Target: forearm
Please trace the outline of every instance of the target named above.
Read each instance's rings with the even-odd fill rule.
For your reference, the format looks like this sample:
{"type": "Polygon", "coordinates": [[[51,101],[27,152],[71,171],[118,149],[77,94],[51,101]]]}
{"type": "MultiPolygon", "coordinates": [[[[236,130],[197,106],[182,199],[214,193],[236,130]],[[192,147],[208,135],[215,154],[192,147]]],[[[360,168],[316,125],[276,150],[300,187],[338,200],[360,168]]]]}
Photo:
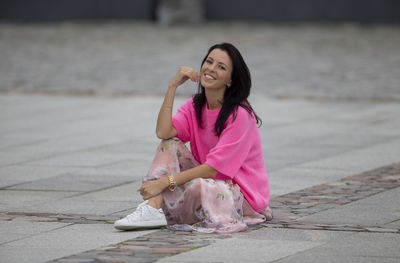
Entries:
{"type": "MultiPolygon", "coordinates": [[[[177,185],[181,185],[189,181],[193,180],[197,178],[211,178],[216,176],[217,172],[218,171],[206,164],[198,166],[173,175],[177,184],[177,185]]],[[[169,184],[169,180],[168,175],[159,179],[150,181],[144,183],[138,190],[145,200],[147,200],[158,195],[163,191],[168,188],[169,184]]]]}
{"type": "Polygon", "coordinates": [[[172,113],[176,87],[172,85],[171,84],[168,88],[168,89],[158,115],[156,131],[157,137],[161,139],[168,139],[174,136],[174,131],[176,131],[172,124],[172,113]]]}
{"type": "Polygon", "coordinates": [[[212,178],[216,176],[218,171],[206,164],[203,164],[198,166],[184,171],[176,174],[174,174],[175,182],[176,180],[177,185],[181,185],[185,183],[194,179],[201,178],[212,178]]]}

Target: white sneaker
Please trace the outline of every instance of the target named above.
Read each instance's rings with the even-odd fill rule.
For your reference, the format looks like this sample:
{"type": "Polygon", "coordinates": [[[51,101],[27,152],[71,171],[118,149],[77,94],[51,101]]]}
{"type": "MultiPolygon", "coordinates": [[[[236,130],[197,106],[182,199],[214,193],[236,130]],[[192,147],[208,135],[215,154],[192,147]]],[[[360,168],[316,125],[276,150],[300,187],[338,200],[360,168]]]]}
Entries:
{"type": "Polygon", "coordinates": [[[128,230],[144,228],[158,228],[167,225],[166,219],[164,214],[161,208],[160,209],[156,209],[147,204],[148,201],[144,201],[138,206],[134,212],[121,219],[114,222],[114,228],[121,230],[128,230]]]}

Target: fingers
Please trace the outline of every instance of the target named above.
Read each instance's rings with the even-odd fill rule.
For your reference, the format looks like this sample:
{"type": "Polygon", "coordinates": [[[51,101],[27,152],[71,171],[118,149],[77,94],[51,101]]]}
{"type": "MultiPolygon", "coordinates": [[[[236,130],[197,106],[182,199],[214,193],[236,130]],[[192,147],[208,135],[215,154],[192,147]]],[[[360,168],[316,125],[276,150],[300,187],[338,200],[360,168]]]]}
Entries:
{"type": "Polygon", "coordinates": [[[146,200],[152,197],[151,196],[151,195],[149,191],[148,187],[146,187],[146,183],[145,183],[136,191],[139,192],[141,196],[142,196],[144,200],[146,200]]]}
{"type": "Polygon", "coordinates": [[[199,76],[197,72],[195,70],[194,73],[191,77],[191,80],[194,82],[198,82],[199,80],[199,76]]]}
{"type": "Polygon", "coordinates": [[[188,67],[182,67],[184,66],[180,67],[179,71],[182,75],[182,77],[186,77],[191,79],[194,82],[198,82],[199,76],[197,72],[192,68],[188,67]]]}

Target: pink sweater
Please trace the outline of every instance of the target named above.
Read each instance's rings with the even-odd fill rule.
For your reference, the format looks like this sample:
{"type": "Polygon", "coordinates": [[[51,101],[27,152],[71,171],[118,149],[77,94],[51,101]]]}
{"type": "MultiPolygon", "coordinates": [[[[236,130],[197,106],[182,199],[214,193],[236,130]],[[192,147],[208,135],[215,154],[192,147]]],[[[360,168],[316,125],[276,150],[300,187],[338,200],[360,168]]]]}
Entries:
{"type": "Polygon", "coordinates": [[[231,179],[234,184],[238,184],[245,198],[255,211],[260,212],[264,210],[269,203],[269,184],[263,157],[261,141],[254,115],[250,115],[244,108],[239,107],[235,121],[232,115],[228,117],[224,129],[219,138],[215,134],[214,126],[220,110],[209,110],[205,104],[202,112],[203,128],[199,127],[192,99],[189,99],[179,108],[177,113],[173,118],[172,122],[178,133],[177,137],[185,143],[189,141],[192,152],[197,161],[201,164],[207,164],[219,172],[214,179],[219,180],[224,180],[231,179]]]}

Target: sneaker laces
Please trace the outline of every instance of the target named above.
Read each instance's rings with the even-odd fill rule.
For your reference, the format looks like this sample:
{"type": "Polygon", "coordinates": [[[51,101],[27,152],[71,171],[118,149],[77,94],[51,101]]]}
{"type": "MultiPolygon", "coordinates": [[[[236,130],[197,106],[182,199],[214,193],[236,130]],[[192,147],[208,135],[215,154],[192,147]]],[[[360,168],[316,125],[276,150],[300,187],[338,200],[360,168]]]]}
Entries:
{"type": "MultiPolygon", "coordinates": [[[[135,211],[130,214],[126,216],[127,220],[132,221],[142,218],[144,214],[145,216],[146,212],[148,214],[146,215],[153,214],[149,206],[147,205],[148,201],[147,200],[138,205],[138,206],[135,211]]],[[[159,209],[154,209],[161,213],[159,209]]]]}

